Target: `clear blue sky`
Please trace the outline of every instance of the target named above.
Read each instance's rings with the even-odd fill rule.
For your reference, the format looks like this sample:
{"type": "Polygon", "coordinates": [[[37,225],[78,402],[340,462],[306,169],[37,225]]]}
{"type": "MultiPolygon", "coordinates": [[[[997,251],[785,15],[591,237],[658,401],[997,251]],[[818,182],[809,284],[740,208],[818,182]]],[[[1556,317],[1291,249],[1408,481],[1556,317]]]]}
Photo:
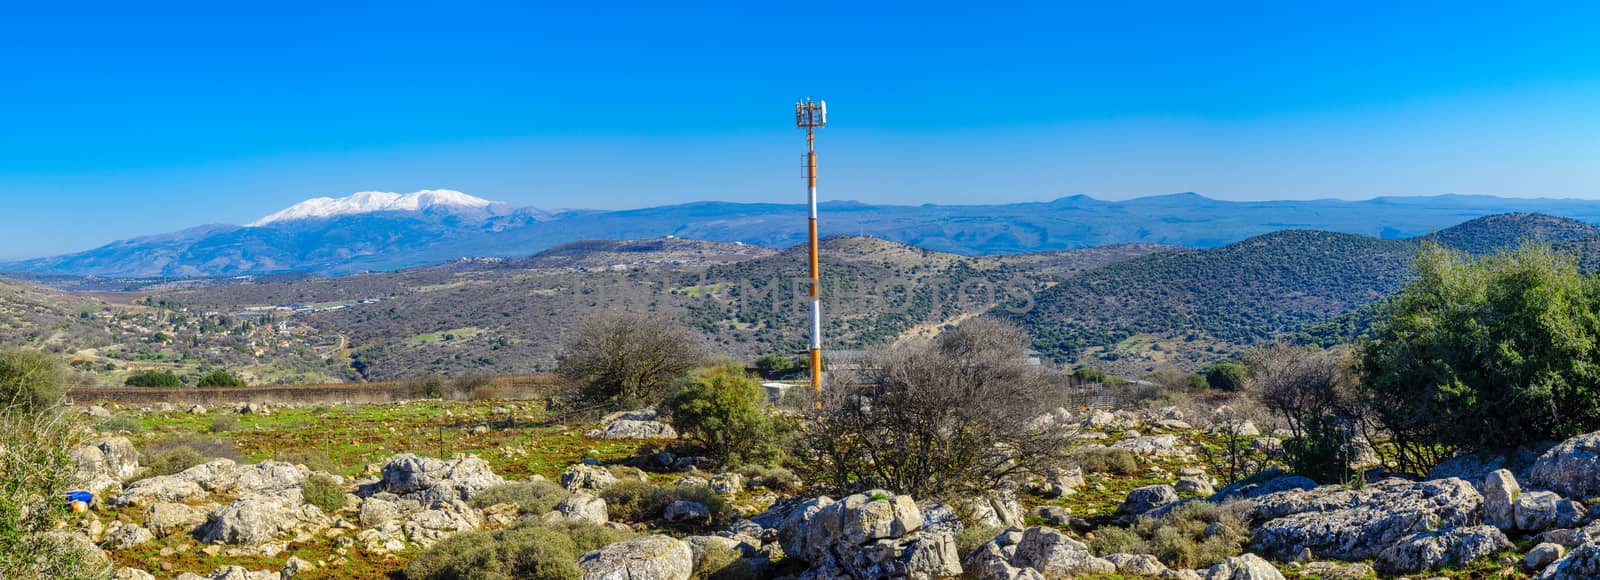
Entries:
{"type": "Polygon", "coordinates": [[[791,127],[793,99],[809,95],[828,99],[833,124],[820,135],[823,198],[893,203],[1042,200],[1079,192],[1110,199],[1190,190],[1227,200],[1458,193],[1600,198],[1600,4],[1574,1],[1517,8],[1502,2],[1019,3],[519,2],[62,2],[10,3],[0,17],[0,258],[84,249],[112,240],[206,223],[244,223],[305,198],[370,190],[456,189],[520,206],[622,208],[701,200],[802,201],[799,133],[791,127]]]}

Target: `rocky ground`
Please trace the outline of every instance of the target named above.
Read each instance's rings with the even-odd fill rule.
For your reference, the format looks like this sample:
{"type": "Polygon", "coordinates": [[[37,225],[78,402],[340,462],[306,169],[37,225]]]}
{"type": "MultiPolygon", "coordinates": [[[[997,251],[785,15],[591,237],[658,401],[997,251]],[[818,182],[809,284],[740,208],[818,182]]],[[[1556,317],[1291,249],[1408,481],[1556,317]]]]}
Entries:
{"type": "Polygon", "coordinates": [[[938,502],[878,490],[835,498],[774,486],[770,489],[695,456],[634,452],[641,446],[669,447],[676,434],[649,413],[619,414],[597,424],[567,425],[526,404],[420,402],[356,407],[86,409],[101,423],[95,442],[73,453],[96,500],[91,510],[72,519],[64,530],[100,547],[121,578],[388,578],[428,547],[459,532],[505,528],[527,518],[582,521],[627,531],[632,538],[577,556],[587,578],[767,577],[838,578],[982,578],[1135,577],[1184,578],[1600,578],[1600,511],[1587,508],[1600,493],[1600,433],[1502,454],[1454,458],[1422,479],[1370,472],[1364,485],[1323,485],[1274,469],[1226,486],[1222,450],[1234,433],[1250,458],[1269,458],[1280,449],[1273,434],[1225,413],[1170,408],[1139,411],[1054,412],[1041,419],[1081,433],[1083,462],[1073,469],[982,495],[938,502]],[[728,501],[725,510],[681,498],[647,521],[621,522],[603,490],[633,478],[676,489],[695,488],[728,501]],[[232,440],[237,457],[211,459],[172,473],[153,476],[139,449],[198,436],[232,440]],[[546,481],[565,489],[561,500],[543,513],[525,513],[514,504],[484,502],[504,483],[546,481]],[[336,482],[334,501],[309,497],[313,478],[336,482]],[[714,550],[733,551],[738,559],[709,565],[714,550]]]}

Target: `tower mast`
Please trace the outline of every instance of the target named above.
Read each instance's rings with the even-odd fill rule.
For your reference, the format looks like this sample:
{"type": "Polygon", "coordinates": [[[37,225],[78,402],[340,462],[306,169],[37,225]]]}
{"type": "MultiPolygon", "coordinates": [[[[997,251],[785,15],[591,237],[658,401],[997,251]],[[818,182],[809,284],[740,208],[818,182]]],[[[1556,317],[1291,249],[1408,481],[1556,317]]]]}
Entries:
{"type": "Polygon", "coordinates": [[[796,103],[796,125],[806,130],[807,153],[805,160],[805,177],[807,181],[809,214],[808,224],[809,244],[809,264],[810,282],[809,286],[811,339],[809,350],[812,389],[816,405],[821,406],[822,369],[821,354],[821,342],[820,269],[819,259],[817,195],[816,181],[817,177],[814,131],[826,125],[826,101],[814,102],[807,98],[796,103]]]}

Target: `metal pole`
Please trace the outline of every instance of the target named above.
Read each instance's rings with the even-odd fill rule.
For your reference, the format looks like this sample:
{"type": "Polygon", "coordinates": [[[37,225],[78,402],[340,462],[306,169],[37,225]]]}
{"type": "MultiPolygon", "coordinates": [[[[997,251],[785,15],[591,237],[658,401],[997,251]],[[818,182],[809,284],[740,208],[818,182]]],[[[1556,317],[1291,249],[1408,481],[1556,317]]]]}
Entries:
{"type": "Polygon", "coordinates": [[[820,408],[821,402],[822,368],[821,361],[821,330],[820,275],[818,233],[817,217],[816,156],[814,149],[814,130],[808,122],[807,131],[808,152],[807,157],[808,177],[810,285],[809,289],[811,302],[810,319],[811,340],[810,347],[811,385],[816,404],[820,408]]]}

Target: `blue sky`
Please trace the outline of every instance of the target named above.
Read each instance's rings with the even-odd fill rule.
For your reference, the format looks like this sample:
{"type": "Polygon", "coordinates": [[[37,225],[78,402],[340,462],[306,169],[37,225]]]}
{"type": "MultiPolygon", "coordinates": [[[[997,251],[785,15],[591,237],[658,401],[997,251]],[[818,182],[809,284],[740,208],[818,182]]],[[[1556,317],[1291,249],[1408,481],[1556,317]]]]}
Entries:
{"type": "Polygon", "coordinates": [[[702,200],[802,201],[800,134],[790,126],[793,99],[809,95],[828,99],[832,124],[819,135],[822,197],[886,203],[1033,201],[1080,193],[1111,199],[1191,190],[1227,200],[1461,193],[1600,199],[1600,3],[1540,3],[1536,9],[1489,2],[1032,3],[750,2],[154,3],[36,2],[0,9],[0,259],[48,254],[205,223],[244,223],[308,197],[375,190],[455,189],[520,206],[622,208],[702,200]]]}

